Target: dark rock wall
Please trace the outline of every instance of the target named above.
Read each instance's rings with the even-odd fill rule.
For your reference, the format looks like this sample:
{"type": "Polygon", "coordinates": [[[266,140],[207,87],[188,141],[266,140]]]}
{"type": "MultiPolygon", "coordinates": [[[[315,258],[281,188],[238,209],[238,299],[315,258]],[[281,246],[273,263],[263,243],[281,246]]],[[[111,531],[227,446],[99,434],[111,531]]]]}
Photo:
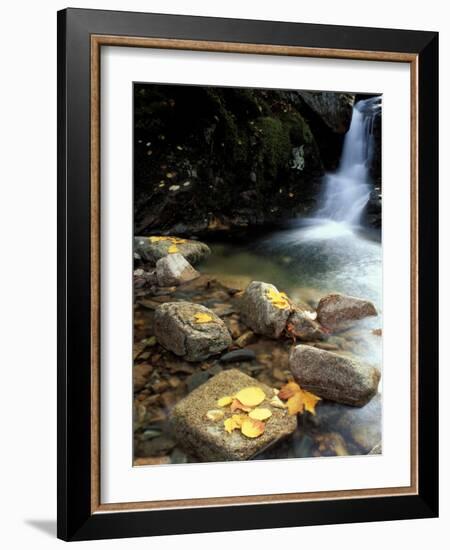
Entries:
{"type": "Polygon", "coordinates": [[[324,171],[337,167],[345,133],[349,126],[354,98],[351,94],[222,88],[195,86],[136,84],[134,92],[135,112],[134,158],[135,234],[162,232],[177,234],[201,234],[205,232],[244,228],[280,222],[314,209],[324,171]]]}

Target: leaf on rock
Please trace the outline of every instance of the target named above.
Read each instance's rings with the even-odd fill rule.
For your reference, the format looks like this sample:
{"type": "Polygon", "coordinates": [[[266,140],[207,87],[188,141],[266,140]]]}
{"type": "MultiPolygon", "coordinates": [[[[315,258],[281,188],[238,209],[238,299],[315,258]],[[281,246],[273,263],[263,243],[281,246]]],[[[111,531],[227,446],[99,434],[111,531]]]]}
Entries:
{"type": "Polygon", "coordinates": [[[265,400],[265,394],[261,388],[256,386],[248,387],[241,390],[235,395],[235,400],[236,398],[239,402],[248,407],[256,407],[265,400]]]}
{"type": "Polygon", "coordinates": [[[321,400],[321,398],[312,393],[305,390],[302,390],[304,407],[307,411],[314,415],[316,414],[315,409],[317,402],[321,400]]]}
{"type": "Polygon", "coordinates": [[[220,420],[224,417],[224,411],[216,409],[212,409],[212,410],[207,411],[206,415],[207,419],[216,422],[220,420]]]}
{"type": "Polygon", "coordinates": [[[206,313],[202,312],[197,312],[199,313],[194,314],[195,323],[197,324],[201,324],[213,322],[213,317],[210,315],[206,313]]]}
{"type": "Polygon", "coordinates": [[[169,254],[176,253],[180,252],[179,251],[179,249],[175,244],[171,244],[173,245],[169,246],[168,251],[169,254]]]}
{"type": "Polygon", "coordinates": [[[248,414],[249,418],[256,420],[262,421],[266,420],[272,416],[272,412],[267,408],[255,408],[248,414]]]}
{"type": "Polygon", "coordinates": [[[301,392],[297,392],[288,399],[287,404],[289,415],[295,415],[295,414],[303,412],[304,406],[304,405],[301,392]]]}
{"type": "Polygon", "coordinates": [[[306,410],[315,416],[315,408],[318,402],[321,398],[312,393],[302,389],[296,382],[290,382],[281,388],[281,389],[277,397],[287,401],[287,407],[290,415],[294,415],[298,413],[302,413],[306,410]]]}
{"type": "Polygon", "coordinates": [[[281,399],[286,400],[293,396],[294,394],[299,392],[301,389],[299,385],[297,383],[293,382],[289,382],[283,386],[280,390],[277,396],[281,399]]]}
{"type": "Polygon", "coordinates": [[[217,402],[217,406],[221,407],[225,407],[231,404],[233,400],[234,399],[230,396],[226,396],[219,398],[217,402]]]}
{"type": "Polygon", "coordinates": [[[289,300],[287,296],[284,292],[280,292],[274,289],[270,288],[266,290],[266,296],[269,300],[276,308],[281,309],[285,309],[290,307],[289,300]]]}
{"type": "Polygon", "coordinates": [[[236,429],[240,429],[243,423],[245,418],[247,418],[246,416],[242,415],[232,415],[231,417],[226,419],[224,422],[225,432],[226,430],[229,434],[230,433],[236,429]]]}
{"type": "Polygon", "coordinates": [[[237,399],[233,399],[233,400],[230,407],[231,412],[234,412],[240,410],[246,412],[248,412],[252,410],[252,408],[248,406],[244,405],[237,399]]]}
{"type": "Polygon", "coordinates": [[[286,409],[287,407],[287,405],[276,395],[271,399],[270,404],[271,406],[275,408],[282,409],[286,409]]]}
{"type": "Polygon", "coordinates": [[[241,431],[242,434],[249,438],[255,438],[261,436],[265,430],[265,426],[264,422],[250,418],[247,418],[242,422],[241,431]]]}

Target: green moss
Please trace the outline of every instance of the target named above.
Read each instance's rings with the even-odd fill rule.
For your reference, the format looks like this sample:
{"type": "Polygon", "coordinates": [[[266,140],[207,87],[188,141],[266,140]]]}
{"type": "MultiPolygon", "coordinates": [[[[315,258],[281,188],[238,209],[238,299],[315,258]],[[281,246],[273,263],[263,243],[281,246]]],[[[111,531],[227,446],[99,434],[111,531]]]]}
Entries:
{"type": "Polygon", "coordinates": [[[258,119],[255,125],[260,145],[260,151],[261,161],[264,167],[265,176],[269,178],[275,178],[280,167],[288,163],[291,150],[291,146],[289,134],[289,130],[282,124],[281,120],[273,117],[263,117],[258,119]]]}

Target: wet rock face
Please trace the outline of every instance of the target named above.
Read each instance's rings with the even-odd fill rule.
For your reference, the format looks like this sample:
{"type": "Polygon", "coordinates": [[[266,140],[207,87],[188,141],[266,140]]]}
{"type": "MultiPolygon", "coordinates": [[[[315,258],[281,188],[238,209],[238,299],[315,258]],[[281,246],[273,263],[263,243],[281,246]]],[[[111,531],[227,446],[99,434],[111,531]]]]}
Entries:
{"type": "Polygon", "coordinates": [[[170,237],[158,237],[159,240],[152,242],[150,237],[139,236],[134,238],[134,253],[143,263],[147,263],[154,266],[158,260],[172,254],[171,247],[176,247],[175,253],[181,254],[189,263],[195,264],[210,255],[211,251],[207,245],[198,241],[183,239],[183,242],[174,244],[170,237]]]}
{"type": "Polygon", "coordinates": [[[280,294],[274,285],[262,282],[253,281],[247,288],[242,296],[241,305],[241,317],[244,323],[256,333],[273,338],[278,338],[286,327],[286,323],[292,310],[291,306],[287,303],[285,307],[276,304],[269,296],[280,294]]]}
{"type": "Polygon", "coordinates": [[[307,104],[323,121],[333,132],[342,134],[346,132],[350,125],[355,97],[353,94],[346,93],[324,92],[319,92],[299,91],[298,93],[307,104]]]}
{"type": "MultiPolygon", "coordinates": [[[[269,403],[274,395],[273,390],[268,386],[235,369],[231,369],[220,373],[193,391],[176,405],[172,411],[171,422],[174,435],[187,452],[202,461],[218,461],[245,460],[249,459],[293,433],[297,426],[296,416],[289,416],[286,410],[272,408],[269,403]],[[227,395],[234,395],[244,387],[256,386],[262,389],[267,397],[259,407],[270,407],[272,415],[266,424],[265,431],[261,436],[249,439],[238,430],[227,433],[224,429],[223,419],[216,421],[208,420],[206,413],[210,410],[217,409],[217,399],[227,395]]],[[[231,416],[230,412],[226,411],[224,418],[231,416]]]]}
{"type": "Polygon", "coordinates": [[[357,321],[370,316],[377,316],[377,311],[373,303],[369,301],[341,294],[331,294],[321,299],[317,308],[317,318],[320,324],[329,330],[333,331],[348,328],[357,321]]]}
{"type": "Polygon", "coordinates": [[[325,338],[325,334],[319,323],[311,317],[310,313],[297,308],[296,308],[288,319],[287,326],[288,332],[293,336],[301,340],[307,341],[322,340],[325,338]]]}
{"type": "Polygon", "coordinates": [[[289,359],[289,365],[294,377],[301,387],[325,399],[354,406],[363,406],[376,394],[381,375],[378,369],[338,355],[334,353],[303,345],[299,345],[292,350],[289,359]]]}
{"type": "Polygon", "coordinates": [[[209,309],[201,305],[187,302],[169,302],[161,305],[155,310],[154,321],[154,330],[157,340],[163,347],[184,358],[188,361],[200,361],[219,353],[231,345],[232,339],[223,321],[209,309]]]}
{"type": "Polygon", "coordinates": [[[174,254],[170,254],[156,261],[156,275],[159,286],[167,287],[168,286],[176,286],[195,279],[201,276],[179,252],[174,254]]]}

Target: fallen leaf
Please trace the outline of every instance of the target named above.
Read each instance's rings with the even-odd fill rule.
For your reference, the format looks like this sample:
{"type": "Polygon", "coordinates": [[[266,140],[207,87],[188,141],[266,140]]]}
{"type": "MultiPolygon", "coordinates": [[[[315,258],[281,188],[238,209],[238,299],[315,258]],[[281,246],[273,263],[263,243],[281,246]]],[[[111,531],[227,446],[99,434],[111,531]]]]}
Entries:
{"type": "Polygon", "coordinates": [[[305,390],[301,390],[302,392],[302,397],[305,410],[309,412],[314,415],[316,414],[315,409],[317,402],[321,400],[321,398],[317,396],[312,393],[305,390]]]}
{"type": "Polygon", "coordinates": [[[297,392],[288,399],[287,404],[289,415],[295,415],[295,414],[303,412],[304,406],[303,400],[301,392],[297,392]]]}
{"type": "Polygon", "coordinates": [[[206,323],[213,322],[213,317],[210,315],[206,313],[203,312],[199,312],[194,315],[195,323],[198,324],[202,324],[206,323]]]}
{"type": "Polygon", "coordinates": [[[225,396],[223,397],[218,399],[217,404],[217,406],[221,407],[225,407],[231,404],[233,400],[234,399],[230,396],[225,396]]]}
{"type": "Polygon", "coordinates": [[[179,251],[179,249],[175,244],[171,244],[173,245],[169,246],[168,251],[169,254],[176,253],[180,252],[179,251]]]}
{"type": "Polygon", "coordinates": [[[212,410],[207,411],[206,416],[210,421],[216,422],[220,420],[224,417],[224,411],[216,409],[212,409],[212,410]]]}
{"type": "Polygon", "coordinates": [[[285,309],[290,307],[289,300],[287,296],[284,292],[280,292],[274,289],[270,288],[266,290],[266,295],[269,300],[276,308],[281,309],[285,309]]]}
{"type": "Polygon", "coordinates": [[[261,436],[265,430],[265,426],[264,422],[250,418],[247,418],[242,422],[241,431],[242,434],[249,438],[255,438],[261,436]]]}
{"type": "Polygon", "coordinates": [[[229,434],[230,433],[236,429],[240,429],[244,421],[244,418],[247,418],[242,415],[232,415],[231,417],[227,418],[224,422],[225,432],[226,430],[229,434]]]}
{"type": "Polygon", "coordinates": [[[239,401],[244,405],[248,407],[255,407],[259,405],[265,398],[265,394],[261,388],[256,386],[248,387],[241,390],[235,395],[235,399],[239,401]]]}
{"type": "Polygon", "coordinates": [[[233,400],[230,407],[230,411],[233,412],[240,410],[246,412],[248,412],[252,410],[251,407],[246,406],[241,403],[238,399],[233,399],[233,400]]]}
{"type": "Polygon", "coordinates": [[[299,385],[297,383],[293,382],[289,382],[283,386],[280,390],[277,396],[281,399],[286,400],[293,396],[294,394],[299,392],[301,389],[299,385]]]}
{"type": "Polygon", "coordinates": [[[264,408],[255,408],[249,413],[249,417],[252,419],[262,421],[266,420],[272,416],[272,411],[271,413],[270,409],[264,408]]]}

